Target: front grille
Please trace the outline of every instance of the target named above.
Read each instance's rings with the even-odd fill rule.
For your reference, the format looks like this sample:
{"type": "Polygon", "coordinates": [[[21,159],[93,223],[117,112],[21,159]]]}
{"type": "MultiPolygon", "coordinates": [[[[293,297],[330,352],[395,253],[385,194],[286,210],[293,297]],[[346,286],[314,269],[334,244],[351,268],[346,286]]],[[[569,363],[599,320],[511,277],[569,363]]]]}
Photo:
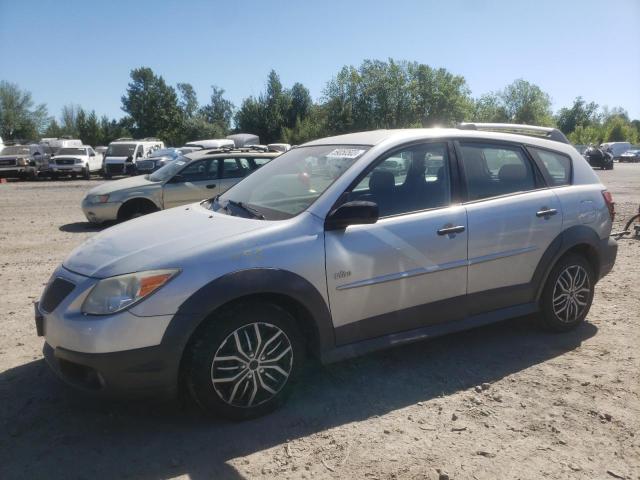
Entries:
{"type": "Polygon", "coordinates": [[[16,166],[17,164],[17,160],[15,159],[0,159],[0,166],[16,166]]]}
{"type": "Polygon", "coordinates": [[[112,173],[123,173],[124,171],[124,164],[106,164],[106,166],[107,172],[112,173]]]}
{"type": "Polygon", "coordinates": [[[58,277],[48,286],[43,296],[40,306],[43,311],[49,313],[53,311],[71,292],[75,288],[74,284],[64,279],[58,277]]]}
{"type": "Polygon", "coordinates": [[[73,159],[55,159],[55,163],[58,165],[73,165],[75,162],[75,160],[73,159]]]}

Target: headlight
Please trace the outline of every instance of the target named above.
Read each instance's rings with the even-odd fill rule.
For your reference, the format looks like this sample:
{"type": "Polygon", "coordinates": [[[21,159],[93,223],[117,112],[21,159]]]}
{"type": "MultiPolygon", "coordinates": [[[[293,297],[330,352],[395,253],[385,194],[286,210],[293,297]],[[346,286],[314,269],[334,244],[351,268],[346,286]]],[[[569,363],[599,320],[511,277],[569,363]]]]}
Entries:
{"type": "Polygon", "coordinates": [[[79,164],[83,162],[83,160],[79,158],[75,158],[74,162],[77,164],[79,164]]]}
{"type": "Polygon", "coordinates": [[[21,166],[25,166],[29,164],[28,159],[24,158],[21,158],[17,159],[17,165],[21,166]]]}
{"type": "Polygon", "coordinates": [[[104,203],[108,202],[109,198],[108,194],[104,195],[94,195],[89,197],[88,201],[92,204],[97,204],[104,203]]]}
{"type": "Polygon", "coordinates": [[[120,275],[100,280],[93,288],[83,303],[82,312],[91,315],[101,315],[112,314],[127,309],[159,289],[180,272],[178,269],[167,269],[165,270],[156,270],[120,275]]]}

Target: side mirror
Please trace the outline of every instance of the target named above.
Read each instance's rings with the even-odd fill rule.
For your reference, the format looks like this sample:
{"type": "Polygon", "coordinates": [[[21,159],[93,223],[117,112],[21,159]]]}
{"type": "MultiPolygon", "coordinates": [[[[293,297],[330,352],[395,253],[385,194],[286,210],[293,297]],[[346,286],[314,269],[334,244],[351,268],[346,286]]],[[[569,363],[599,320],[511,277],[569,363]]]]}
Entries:
{"type": "Polygon", "coordinates": [[[171,178],[170,183],[180,183],[185,181],[183,176],[179,174],[177,174],[171,178]]]}
{"type": "Polygon", "coordinates": [[[97,155],[93,152],[92,152],[89,154],[91,157],[95,157],[97,155]]]}
{"type": "Polygon", "coordinates": [[[379,217],[378,204],[368,201],[352,201],[343,204],[331,212],[330,212],[325,221],[325,230],[336,230],[345,229],[348,225],[371,224],[376,223],[379,217]]]}

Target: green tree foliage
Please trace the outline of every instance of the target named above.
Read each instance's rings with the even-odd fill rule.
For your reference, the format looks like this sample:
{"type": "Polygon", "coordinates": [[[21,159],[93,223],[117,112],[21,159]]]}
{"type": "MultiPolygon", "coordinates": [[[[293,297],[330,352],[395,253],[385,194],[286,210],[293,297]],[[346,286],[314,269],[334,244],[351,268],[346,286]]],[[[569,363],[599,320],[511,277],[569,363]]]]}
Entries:
{"type": "Polygon", "coordinates": [[[499,93],[486,93],[473,102],[473,113],[471,116],[471,120],[478,122],[501,123],[505,123],[509,121],[508,115],[505,108],[499,93]]]}
{"type": "Polygon", "coordinates": [[[568,139],[575,145],[587,145],[594,144],[594,145],[602,143],[602,129],[597,126],[588,126],[578,125],[572,132],[568,134],[568,139]]]}
{"type": "Polygon", "coordinates": [[[0,81],[0,135],[4,140],[13,139],[21,139],[32,140],[37,139],[44,130],[49,122],[46,106],[43,104],[35,105],[30,92],[21,90],[16,84],[5,81],[0,81]]]}
{"type": "Polygon", "coordinates": [[[310,114],[312,102],[308,90],[301,84],[297,83],[290,89],[284,88],[277,73],[273,69],[268,76],[265,91],[256,98],[252,96],[245,99],[235,116],[236,128],[239,131],[257,134],[263,143],[269,143],[278,141],[284,138],[285,134],[292,136],[292,131],[301,127],[310,114]]]}
{"type": "Polygon", "coordinates": [[[131,118],[133,122],[133,132],[138,137],[146,137],[157,136],[172,144],[179,143],[180,132],[182,121],[182,112],[178,103],[178,99],[175,89],[167,84],[162,77],[156,75],[149,67],[141,67],[131,71],[131,81],[128,86],[126,93],[122,98],[122,108],[131,118]]]}
{"type": "Polygon", "coordinates": [[[558,113],[556,119],[556,124],[561,131],[566,134],[570,134],[579,126],[587,127],[598,123],[600,119],[598,113],[599,106],[594,102],[587,103],[583,98],[579,96],[574,101],[573,105],[568,108],[561,108],[558,113]]]}
{"type": "Polygon", "coordinates": [[[521,124],[536,125],[553,125],[551,106],[551,100],[549,95],[541,90],[538,86],[528,82],[522,79],[518,79],[506,87],[499,95],[501,102],[509,122],[521,124]]]}
{"type": "Polygon", "coordinates": [[[626,111],[620,108],[609,109],[577,97],[570,106],[561,109],[552,117],[550,96],[538,86],[519,78],[504,88],[472,99],[464,77],[420,63],[390,60],[365,60],[358,66],[344,66],[327,82],[320,100],[315,103],[307,88],[299,82],[285,88],[275,70],[268,73],[264,91],[258,95],[245,98],[237,111],[222,89],[213,85],[209,103],[200,107],[193,85],[179,82],[174,89],[147,67],[131,70],[131,80],[122,101],[122,109],[128,114],[118,120],[101,117],[76,105],[68,105],[63,108],[59,119],[48,119],[45,105],[34,106],[30,93],[21,90],[14,84],[0,81],[0,135],[6,139],[18,138],[35,139],[41,134],[50,137],[69,135],[81,138],[87,145],[105,145],[119,137],[157,136],[170,145],[181,145],[190,140],[225,137],[231,130],[257,134],[264,143],[279,141],[298,144],[327,135],[382,128],[449,126],[461,121],[506,122],[557,126],[576,144],[601,143],[607,141],[640,141],[640,120],[631,121],[626,111]]]}
{"type": "Polygon", "coordinates": [[[325,88],[323,100],[327,113],[327,124],[329,132],[336,133],[379,128],[396,128],[416,126],[450,125],[463,120],[470,112],[472,105],[469,90],[463,77],[454,75],[444,69],[434,69],[426,65],[415,62],[396,61],[390,58],[387,62],[375,60],[365,60],[358,68],[351,66],[344,66],[334,78],[329,81],[325,88]]]}
{"type": "Polygon", "coordinates": [[[178,105],[182,112],[184,117],[188,119],[194,116],[198,110],[198,102],[196,93],[192,85],[188,83],[178,83],[176,87],[179,95],[179,100],[178,105]]]}
{"type": "Polygon", "coordinates": [[[211,124],[208,128],[214,128],[219,132],[219,136],[225,136],[231,128],[231,123],[233,116],[234,107],[233,103],[224,97],[225,90],[213,85],[209,103],[201,108],[199,112],[205,123],[211,124]]]}

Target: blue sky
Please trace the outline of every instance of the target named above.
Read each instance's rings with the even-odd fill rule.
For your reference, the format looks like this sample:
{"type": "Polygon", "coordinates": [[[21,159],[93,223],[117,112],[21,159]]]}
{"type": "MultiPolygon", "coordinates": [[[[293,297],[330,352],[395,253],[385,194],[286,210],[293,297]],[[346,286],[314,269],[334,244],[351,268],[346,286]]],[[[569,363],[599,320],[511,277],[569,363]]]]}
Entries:
{"type": "Polygon", "coordinates": [[[245,96],[261,93],[270,69],[276,69],[286,87],[300,80],[316,99],[321,95],[325,83],[345,64],[358,65],[364,59],[406,59],[444,68],[465,77],[474,96],[501,88],[518,77],[537,84],[552,96],[554,110],[570,104],[578,94],[601,105],[625,107],[633,118],[640,118],[640,0],[551,0],[523,1],[509,0],[307,1],[175,1],[149,0],[64,1],[0,0],[0,79],[12,81],[32,92],[35,101],[47,103],[51,114],[59,115],[62,105],[73,103],[119,119],[122,115],[120,99],[127,85],[131,68],[149,66],[171,84],[190,82],[195,88],[202,103],[206,102],[212,84],[222,87],[237,106],[245,96]]]}

